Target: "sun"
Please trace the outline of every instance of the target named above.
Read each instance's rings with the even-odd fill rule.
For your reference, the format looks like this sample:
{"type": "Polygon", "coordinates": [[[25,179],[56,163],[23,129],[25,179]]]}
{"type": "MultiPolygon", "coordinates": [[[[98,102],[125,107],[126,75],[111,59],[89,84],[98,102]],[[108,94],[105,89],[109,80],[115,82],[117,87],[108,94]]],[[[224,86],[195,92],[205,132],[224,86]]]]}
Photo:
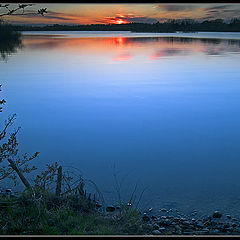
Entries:
{"type": "Polygon", "coordinates": [[[125,24],[129,22],[123,19],[117,19],[115,22],[115,24],[125,24]]]}

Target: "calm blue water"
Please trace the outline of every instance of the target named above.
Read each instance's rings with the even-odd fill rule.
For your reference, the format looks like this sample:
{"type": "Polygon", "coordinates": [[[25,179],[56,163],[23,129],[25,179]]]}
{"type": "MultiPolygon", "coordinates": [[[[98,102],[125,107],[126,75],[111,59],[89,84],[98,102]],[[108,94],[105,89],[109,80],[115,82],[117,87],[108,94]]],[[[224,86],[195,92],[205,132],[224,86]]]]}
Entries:
{"type": "Polygon", "coordinates": [[[240,88],[240,33],[215,33],[192,35],[177,34],[173,36],[157,34],[105,33],[31,32],[23,37],[24,47],[5,61],[0,61],[1,83],[3,87],[2,96],[8,101],[2,115],[5,119],[10,113],[17,113],[17,119],[14,126],[22,126],[18,137],[21,151],[32,153],[39,150],[41,156],[34,162],[39,168],[56,161],[64,167],[77,167],[85,178],[93,180],[109,202],[117,199],[114,182],[114,172],[122,184],[122,198],[128,201],[136,183],[138,185],[137,196],[146,188],[141,203],[143,210],[151,206],[156,211],[164,206],[175,207],[187,212],[197,208],[204,212],[217,210],[238,215],[240,202],[240,88]]]}

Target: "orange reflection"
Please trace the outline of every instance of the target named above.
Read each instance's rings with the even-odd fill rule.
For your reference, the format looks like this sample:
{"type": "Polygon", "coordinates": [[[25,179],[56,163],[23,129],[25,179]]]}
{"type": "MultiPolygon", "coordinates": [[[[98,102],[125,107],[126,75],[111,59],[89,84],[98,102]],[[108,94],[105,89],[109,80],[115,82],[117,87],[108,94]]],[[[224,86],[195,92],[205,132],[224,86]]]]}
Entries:
{"type": "Polygon", "coordinates": [[[114,58],[113,57],[113,61],[126,61],[130,59],[131,57],[131,55],[129,54],[120,54],[120,55],[114,58]]]}
{"type": "Polygon", "coordinates": [[[157,53],[153,53],[150,57],[151,60],[156,60],[160,57],[166,56],[164,54],[164,52],[155,52],[157,53]]]}
{"type": "Polygon", "coordinates": [[[133,56],[142,55],[153,60],[166,56],[171,56],[195,54],[218,55],[228,52],[240,52],[240,41],[238,40],[231,41],[225,40],[218,41],[214,40],[198,39],[182,39],[163,37],[125,37],[121,36],[115,37],[97,37],[96,35],[92,37],[88,35],[84,36],[81,32],[81,34],[72,34],[70,37],[62,35],[25,35],[23,38],[23,43],[26,49],[36,50],[37,51],[42,49],[64,51],[68,54],[70,53],[74,55],[84,54],[98,56],[105,56],[116,61],[124,61],[128,60],[133,56]]]}

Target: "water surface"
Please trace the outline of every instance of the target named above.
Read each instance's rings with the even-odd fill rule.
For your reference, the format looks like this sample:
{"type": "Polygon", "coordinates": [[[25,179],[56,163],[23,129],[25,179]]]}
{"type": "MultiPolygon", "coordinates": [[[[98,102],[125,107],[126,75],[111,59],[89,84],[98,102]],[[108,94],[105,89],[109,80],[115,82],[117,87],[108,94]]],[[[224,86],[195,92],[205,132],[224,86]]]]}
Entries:
{"type": "Polygon", "coordinates": [[[240,183],[239,178],[240,158],[240,107],[240,37],[240,33],[158,34],[135,34],[120,32],[103,33],[91,32],[29,32],[23,36],[24,47],[6,61],[0,61],[2,93],[7,102],[4,114],[5,119],[10,113],[17,113],[16,125],[22,126],[19,136],[21,152],[40,152],[40,157],[35,163],[39,168],[56,161],[65,167],[77,167],[85,178],[95,181],[109,203],[117,198],[114,182],[114,172],[122,184],[122,198],[128,201],[136,184],[138,185],[137,196],[146,188],[141,203],[143,210],[152,206],[155,212],[162,207],[178,208],[188,213],[197,208],[203,213],[218,210],[238,216],[240,201],[240,183]]]}

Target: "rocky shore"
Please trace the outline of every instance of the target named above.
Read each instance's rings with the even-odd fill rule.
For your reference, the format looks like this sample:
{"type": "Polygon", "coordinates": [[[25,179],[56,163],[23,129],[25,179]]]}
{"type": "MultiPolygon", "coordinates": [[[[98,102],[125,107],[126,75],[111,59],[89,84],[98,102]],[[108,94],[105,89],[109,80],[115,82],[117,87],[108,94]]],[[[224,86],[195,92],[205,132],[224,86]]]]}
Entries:
{"type": "Polygon", "coordinates": [[[80,198],[74,195],[60,198],[49,193],[38,195],[40,196],[33,195],[29,191],[15,198],[10,189],[7,189],[1,192],[0,210],[1,214],[0,223],[0,233],[5,235],[10,234],[53,234],[96,235],[166,235],[170,236],[177,235],[240,235],[240,219],[228,214],[224,214],[219,211],[214,211],[209,215],[201,215],[200,211],[194,210],[188,214],[181,212],[175,208],[164,208],[157,210],[151,208],[142,213],[129,203],[118,206],[113,205],[103,206],[99,203],[90,201],[84,198],[80,198]]]}
{"type": "Polygon", "coordinates": [[[164,208],[159,211],[160,212],[159,216],[151,215],[152,208],[147,212],[142,214],[142,222],[144,223],[145,231],[147,235],[240,235],[240,222],[238,218],[234,218],[229,215],[224,215],[218,211],[214,211],[211,215],[204,217],[197,217],[197,210],[194,210],[190,216],[179,212],[177,209],[166,209],[164,208]]]}

